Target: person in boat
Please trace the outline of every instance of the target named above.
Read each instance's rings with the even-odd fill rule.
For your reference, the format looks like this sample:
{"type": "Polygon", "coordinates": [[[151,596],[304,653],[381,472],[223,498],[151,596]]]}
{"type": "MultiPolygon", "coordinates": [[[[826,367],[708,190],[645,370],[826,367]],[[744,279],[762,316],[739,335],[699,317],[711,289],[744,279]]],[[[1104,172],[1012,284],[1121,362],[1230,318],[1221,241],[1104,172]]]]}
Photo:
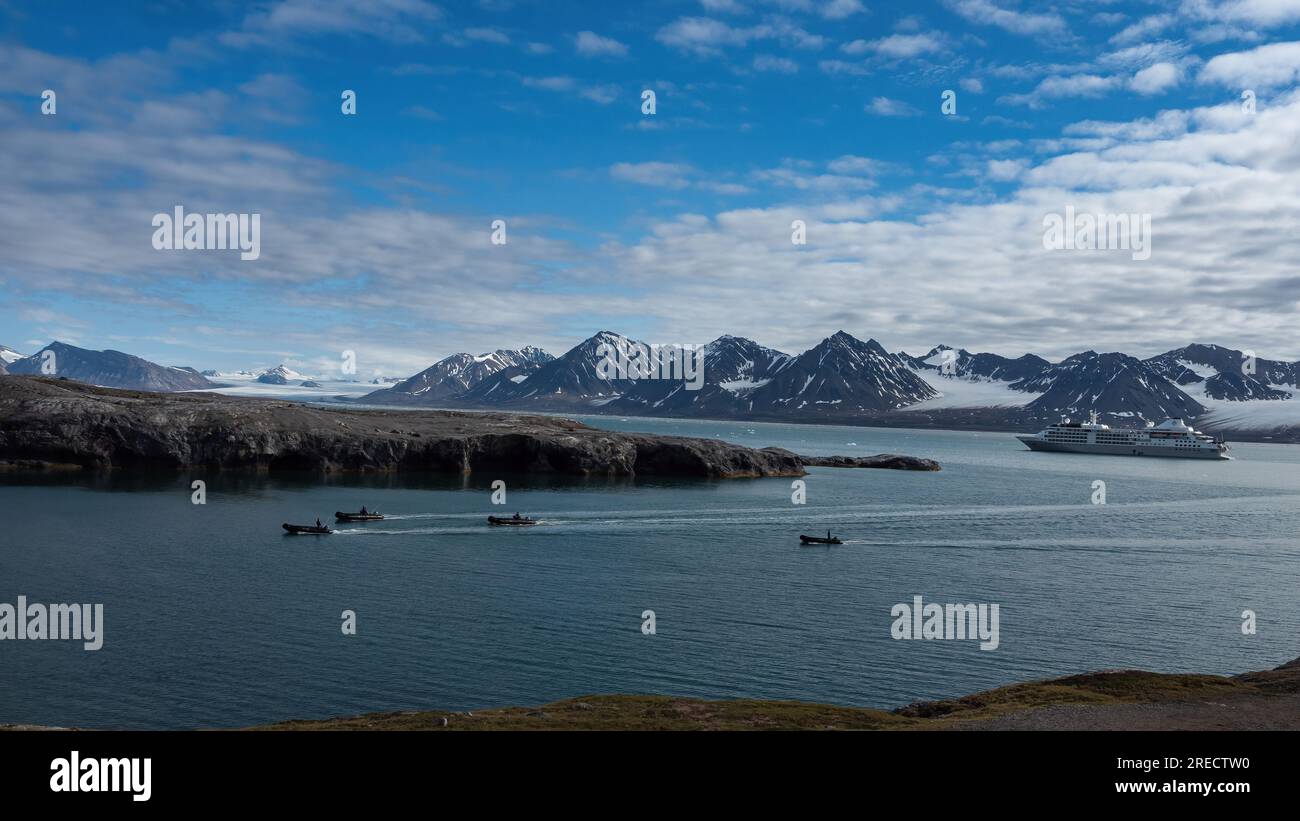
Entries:
{"type": "Polygon", "coordinates": [[[365,515],[367,515],[367,510],[366,506],[363,505],[360,510],[360,514],[364,516],[365,515]]]}
{"type": "Polygon", "coordinates": [[[827,538],[828,541],[832,539],[831,532],[828,528],[827,538]]]}
{"type": "Polygon", "coordinates": [[[318,528],[322,527],[321,522],[321,521],[318,517],[316,520],[315,526],[318,528]]]}
{"type": "Polygon", "coordinates": [[[513,519],[517,520],[521,519],[521,515],[517,512],[513,515],[513,519]]]}

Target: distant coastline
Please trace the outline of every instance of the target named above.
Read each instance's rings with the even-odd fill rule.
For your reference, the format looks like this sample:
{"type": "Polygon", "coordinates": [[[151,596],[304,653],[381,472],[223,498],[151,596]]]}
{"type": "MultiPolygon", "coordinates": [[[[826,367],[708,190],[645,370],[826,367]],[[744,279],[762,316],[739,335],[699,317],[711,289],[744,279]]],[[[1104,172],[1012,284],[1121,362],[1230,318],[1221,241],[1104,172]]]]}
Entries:
{"type": "MultiPolygon", "coordinates": [[[[8,376],[0,380],[0,461],[6,469],[128,468],[346,472],[422,471],[464,473],[491,471],[524,473],[625,476],[643,475],[725,478],[805,475],[805,465],[818,461],[780,448],[755,449],[715,439],[614,432],[596,429],[566,418],[489,412],[358,410],[345,407],[322,407],[281,400],[236,398],[209,393],[154,393],[93,387],[77,382],[45,378],[8,376]]],[[[877,457],[846,457],[836,466],[938,471],[938,463],[916,457],[882,454],[877,457]]]]}

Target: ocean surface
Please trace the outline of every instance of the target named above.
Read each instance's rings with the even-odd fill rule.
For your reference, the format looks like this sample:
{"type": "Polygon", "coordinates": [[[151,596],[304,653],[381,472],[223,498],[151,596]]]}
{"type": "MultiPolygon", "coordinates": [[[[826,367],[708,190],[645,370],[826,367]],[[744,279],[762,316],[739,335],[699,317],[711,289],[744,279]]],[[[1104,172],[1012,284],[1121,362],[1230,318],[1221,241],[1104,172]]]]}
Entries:
{"type": "Polygon", "coordinates": [[[544,479],[505,475],[440,478],[274,478],[226,475],[0,478],[0,602],[103,603],[104,648],[91,653],[68,641],[0,641],[0,721],[100,728],[232,727],[283,720],[401,709],[475,709],[613,692],[792,699],[889,708],[1014,682],[1104,668],[1229,673],[1270,668],[1300,654],[1300,446],[1238,443],[1231,462],[1123,458],[1029,452],[1009,434],[596,417],[587,422],[611,429],[705,436],[816,455],[896,452],[938,459],[941,473],[815,468],[806,479],[806,505],[792,504],[792,479],[705,481],[544,479]],[[973,640],[894,640],[890,609],[919,595],[927,602],[999,604],[999,647],[986,652],[973,640]],[[307,523],[364,505],[390,516],[383,522],[341,526],[329,537],[285,536],[281,522],[307,523]],[[534,529],[489,528],[484,517],[519,512],[544,520],[534,529]],[[842,547],[800,547],[797,536],[830,530],[845,538],[842,547]],[[207,481],[206,505],[191,504],[193,479],[207,481]],[[1257,613],[1257,634],[1242,635],[1242,611],[1257,613]],[[491,504],[494,479],[506,481],[507,504],[491,504]],[[357,635],[341,632],[343,610],[356,611],[357,635]],[[656,634],[641,632],[645,610],[654,610],[656,634]],[[1096,480],[1105,482],[1106,504],[1093,504],[1096,480]]]}

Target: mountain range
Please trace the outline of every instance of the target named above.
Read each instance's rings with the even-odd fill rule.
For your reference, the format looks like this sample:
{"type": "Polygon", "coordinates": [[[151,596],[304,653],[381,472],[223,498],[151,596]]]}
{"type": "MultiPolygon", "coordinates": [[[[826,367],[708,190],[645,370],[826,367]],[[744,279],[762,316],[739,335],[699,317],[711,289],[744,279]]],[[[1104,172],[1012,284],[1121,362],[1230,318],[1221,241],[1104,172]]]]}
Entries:
{"type": "Polygon", "coordinates": [[[863,341],[841,330],[799,355],[777,351],[745,338],[725,335],[704,346],[703,384],[693,391],[684,380],[621,379],[602,374],[597,367],[601,345],[632,346],[644,344],[611,331],[600,331],[557,358],[546,356],[468,374],[462,364],[476,358],[464,353],[446,358],[395,389],[375,391],[359,400],[371,404],[405,404],[471,408],[799,422],[833,422],[926,427],[1035,429],[1064,417],[1082,418],[1093,412],[1115,427],[1137,427],[1178,417],[1235,430],[1264,430],[1300,439],[1300,364],[1252,357],[1250,353],[1220,346],[1195,344],[1144,359],[1117,352],[1084,351],[1054,363],[1033,353],[1014,358],[939,345],[922,357],[890,352],[873,339],[863,341]]]}
{"type": "MultiPolygon", "coordinates": [[[[367,404],[578,413],[1007,430],[1035,429],[1066,416],[1080,419],[1093,411],[1114,427],[1135,427],[1178,416],[1210,430],[1253,432],[1252,437],[1300,440],[1300,363],[1258,358],[1252,352],[1198,343],[1144,359],[1117,352],[1085,351],[1055,362],[1030,354],[1013,358],[938,345],[922,357],[890,352],[872,338],[864,341],[840,330],[799,355],[782,352],[741,337],[725,335],[703,346],[702,383],[694,387],[682,379],[631,379],[609,374],[599,368],[601,345],[630,347],[643,344],[611,331],[601,331],[557,357],[535,347],[446,356],[421,372],[356,399],[367,404]]],[[[161,391],[221,389],[192,369],[162,366],[116,351],[90,351],[56,342],[29,357],[0,355],[0,366],[15,374],[38,374],[45,350],[57,356],[58,375],[99,385],[161,391]]],[[[265,372],[258,381],[284,384],[302,376],[282,367],[265,372]]]]}

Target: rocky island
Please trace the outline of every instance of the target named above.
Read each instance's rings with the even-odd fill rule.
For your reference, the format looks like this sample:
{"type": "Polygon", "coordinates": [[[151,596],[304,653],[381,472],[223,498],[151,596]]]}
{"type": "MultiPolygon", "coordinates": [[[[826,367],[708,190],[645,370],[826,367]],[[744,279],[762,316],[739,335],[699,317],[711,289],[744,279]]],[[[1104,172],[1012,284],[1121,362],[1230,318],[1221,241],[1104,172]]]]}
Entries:
{"type": "Polygon", "coordinates": [[[801,461],[807,466],[818,466],[844,468],[867,468],[924,471],[939,471],[941,467],[938,462],[929,459],[896,454],[879,454],[874,456],[858,457],[836,456],[822,457],[800,456],[801,461]]]}
{"type": "Polygon", "coordinates": [[[334,409],[287,401],[233,397],[204,393],[157,393],[96,387],[69,380],[19,376],[0,377],[0,468],[112,468],[289,470],[331,472],[431,471],[467,473],[481,471],[623,476],[652,475],[715,478],[802,476],[810,463],[865,467],[902,467],[926,461],[894,456],[863,459],[846,457],[806,458],[780,448],[755,449],[712,439],[603,431],[559,417],[477,412],[334,409]]]}

